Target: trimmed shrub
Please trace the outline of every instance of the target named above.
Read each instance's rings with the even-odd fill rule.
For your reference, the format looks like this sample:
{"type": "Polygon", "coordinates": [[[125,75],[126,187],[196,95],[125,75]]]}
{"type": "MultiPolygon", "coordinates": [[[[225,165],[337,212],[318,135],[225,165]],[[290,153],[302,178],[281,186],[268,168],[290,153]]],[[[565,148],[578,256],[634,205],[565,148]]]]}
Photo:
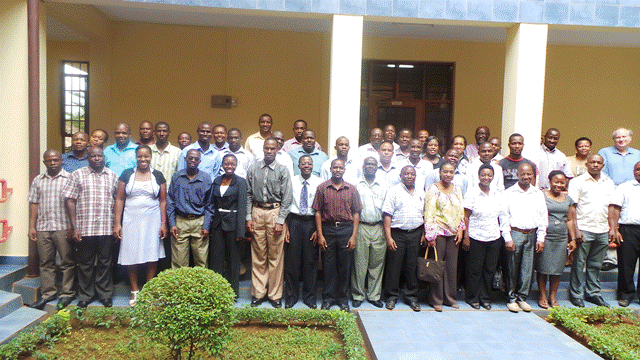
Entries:
{"type": "Polygon", "coordinates": [[[197,349],[205,350],[212,355],[220,355],[230,338],[230,329],[234,322],[233,311],[235,294],[228,282],[220,275],[208,269],[197,267],[195,268],[182,268],[163,271],[155,278],[147,283],[140,292],[135,307],[135,323],[141,326],[149,337],[160,344],[168,346],[172,357],[177,360],[182,358],[183,350],[186,350],[187,358],[192,359],[197,349]]]}

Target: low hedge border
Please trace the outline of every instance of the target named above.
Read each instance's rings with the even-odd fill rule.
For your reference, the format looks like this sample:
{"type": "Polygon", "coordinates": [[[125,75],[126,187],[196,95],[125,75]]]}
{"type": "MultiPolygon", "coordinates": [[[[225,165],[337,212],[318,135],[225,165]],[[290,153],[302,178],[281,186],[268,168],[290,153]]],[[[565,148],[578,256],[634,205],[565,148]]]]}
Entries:
{"type": "MultiPolygon", "coordinates": [[[[31,329],[24,331],[7,344],[0,346],[0,359],[7,359],[12,360],[36,354],[38,346],[51,346],[72,329],[71,320],[78,321],[88,326],[112,328],[112,326],[125,324],[136,315],[132,308],[88,308],[84,311],[77,311],[77,308],[71,307],[56,313],[40,324],[31,329]]],[[[342,335],[344,344],[344,350],[348,360],[362,360],[366,359],[363,339],[358,327],[355,314],[333,310],[329,311],[310,309],[274,309],[243,307],[234,309],[235,320],[239,323],[250,323],[257,322],[267,324],[294,325],[299,322],[308,325],[327,325],[332,327],[342,335]]]]}
{"type": "Polygon", "coordinates": [[[620,323],[625,318],[636,317],[630,309],[618,308],[595,307],[589,308],[570,308],[562,306],[552,308],[548,317],[549,321],[555,325],[560,326],[582,337],[586,340],[592,351],[605,356],[611,359],[618,359],[627,360],[638,359],[640,356],[637,352],[626,349],[614,338],[603,336],[589,323],[598,322],[620,323]]]}

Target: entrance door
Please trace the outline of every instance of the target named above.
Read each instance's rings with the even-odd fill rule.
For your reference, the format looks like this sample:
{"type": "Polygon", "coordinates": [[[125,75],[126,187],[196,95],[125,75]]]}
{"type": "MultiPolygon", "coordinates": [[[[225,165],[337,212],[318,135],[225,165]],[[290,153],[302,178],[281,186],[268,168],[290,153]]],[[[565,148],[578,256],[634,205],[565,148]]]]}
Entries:
{"type": "Polygon", "coordinates": [[[408,128],[415,133],[424,128],[425,112],[425,107],[424,102],[412,100],[386,100],[371,104],[369,112],[371,114],[369,128],[377,127],[382,128],[389,124],[394,125],[398,131],[404,128],[408,128]]]}

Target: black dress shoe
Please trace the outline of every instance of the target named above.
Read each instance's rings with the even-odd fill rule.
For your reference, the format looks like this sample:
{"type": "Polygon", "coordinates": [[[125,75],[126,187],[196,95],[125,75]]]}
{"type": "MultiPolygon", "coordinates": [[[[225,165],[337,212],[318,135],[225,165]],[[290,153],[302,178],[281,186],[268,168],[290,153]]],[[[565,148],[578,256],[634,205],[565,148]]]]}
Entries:
{"type": "Polygon", "coordinates": [[[418,312],[421,310],[419,303],[416,301],[412,301],[407,304],[413,311],[418,312]]]}
{"type": "Polygon", "coordinates": [[[340,306],[339,306],[341,311],[349,312],[350,310],[349,305],[345,303],[346,304],[340,304],[340,306]]]}
{"type": "Polygon", "coordinates": [[[80,308],[87,308],[91,301],[88,301],[82,300],[78,302],[77,307],[80,308]]]}
{"type": "Polygon", "coordinates": [[[570,298],[570,300],[571,304],[577,307],[583,308],[585,305],[583,300],[581,299],[574,298],[570,298]]]}
{"type": "Polygon", "coordinates": [[[472,308],[476,310],[479,310],[480,308],[480,304],[478,303],[468,303],[468,305],[472,308]]]}
{"type": "Polygon", "coordinates": [[[331,303],[323,301],[321,307],[322,310],[329,310],[331,306],[331,303]]]}
{"type": "Polygon", "coordinates": [[[295,304],[296,303],[286,302],[285,303],[285,308],[288,309],[292,308],[295,304]]]}
{"type": "Polygon", "coordinates": [[[598,306],[610,307],[610,305],[600,296],[595,296],[593,297],[585,297],[585,301],[587,301],[594,304],[598,306]]]}
{"type": "Polygon", "coordinates": [[[393,310],[395,308],[397,300],[395,299],[390,299],[386,301],[386,309],[391,310],[393,310]]]}
{"type": "Polygon", "coordinates": [[[104,307],[108,308],[113,306],[113,302],[111,298],[107,298],[105,299],[100,299],[101,304],[102,303],[104,307]]]}
{"type": "Polygon", "coordinates": [[[491,308],[492,308],[490,303],[480,303],[480,306],[483,308],[487,310],[491,310],[491,308]]]}
{"type": "Polygon", "coordinates": [[[252,307],[256,307],[262,304],[265,300],[264,298],[260,298],[252,297],[251,305],[252,307]]]}
{"type": "Polygon", "coordinates": [[[601,267],[601,271],[609,271],[614,269],[618,266],[617,265],[610,262],[603,262],[602,266],[601,267]]]}
{"type": "Polygon", "coordinates": [[[378,308],[382,308],[384,304],[383,303],[381,300],[375,300],[373,301],[369,300],[369,304],[370,303],[374,306],[378,308]]]}
{"type": "Polygon", "coordinates": [[[56,308],[59,310],[63,309],[69,305],[74,299],[76,297],[70,296],[66,296],[64,297],[60,297],[57,303],[56,308]]]}
{"type": "Polygon", "coordinates": [[[281,308],[281,300],[273,300],[269,299],[269,303],[275,308],[281,308]]]}
{"type": "Polygon", "coordinates": [[[53,300],[55,300],[55,296],[53,297],[47,298],[43,298],[37,301],[30,305],[30,307],[35,309],[42,310],[43,310],[47,303],[53,300]]]}
{"type": "Polygon", "coordinates": [[[356,308],[360,307],[362,303],[362,301],[360,300],[353,300],[352,303],[353,307],[356,308]]]}
{"type": "Polygon", "coordinates": [[[314,302],[315,303],[310,303],[304,302],[305,305],[312,309],[316,309],[317,307],[316,303],[314,302]]]}
{"type": "Polygon", "coordinates": [[[618,305],[621,307],[628,307],[630,304],[630,300],[625,299],[622,299],[618,300],[618,305]]]}

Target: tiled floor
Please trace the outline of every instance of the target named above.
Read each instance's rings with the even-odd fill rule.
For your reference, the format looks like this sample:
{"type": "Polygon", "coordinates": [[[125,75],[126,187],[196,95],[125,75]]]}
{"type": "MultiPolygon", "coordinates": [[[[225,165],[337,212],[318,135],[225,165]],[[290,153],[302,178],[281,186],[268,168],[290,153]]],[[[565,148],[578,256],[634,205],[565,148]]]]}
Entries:
{"type": "Polygon", "coordinates": [[[387,311],[372,311],[362,310],[357,313],[361,318],[374,351],[379,360],[421,359],[450,359],[454,360],[469,359],[486,359],[513,360],[533,359],[537,360],[550,359],[601,359],[599,357],[533,313],[523,313],[515,314],[505,311],[446,310],[440,313],[433,311],[412,312],[399,310],[387,311]]]}

